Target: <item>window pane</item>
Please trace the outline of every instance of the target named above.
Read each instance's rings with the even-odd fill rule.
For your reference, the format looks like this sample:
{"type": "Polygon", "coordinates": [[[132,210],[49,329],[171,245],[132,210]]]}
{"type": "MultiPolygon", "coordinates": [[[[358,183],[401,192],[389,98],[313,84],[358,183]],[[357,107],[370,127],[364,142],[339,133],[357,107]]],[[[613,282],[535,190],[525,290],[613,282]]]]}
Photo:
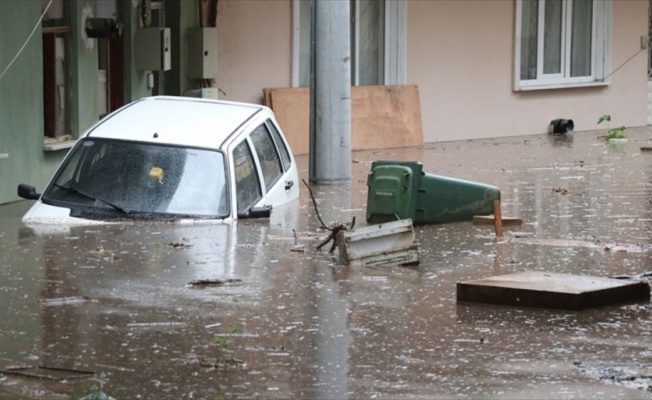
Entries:
{"type": "Polygon", "coordinates": [[[546,0],[545,5],[544,28],[545,32],[544,37],[544,74],[556,74],[561,73],[562,25],[562,10],[563,4],[562,0],[546,0]]]}
{"type": "Polygon", "coordinates": [[[536,79],[537,75],[537,63],[538,21],[538,1],[523,1],[522,6],[521,46],[521,70],[520,74],[522,80],[536,79]]]}
{"type": "Polygon", "coordinates": [[[285,171],[289,170],[291,163],[289,152],[278,131],[275,126],[271,121],[267,121],[267,124],[273,137],[279,151],[280,152],[283,165],[285,171]]]}
{"type": "Polygon", "coordinates": [[[62,34],[56,36],[55,43],[55,86],[56,84],[55,97],[56,123],[55,135],[58,136],[71,133],[68,108],[69,93],[68,70],[69,72],[68,57],[68,34],[62,34]]]}
{"type": "Polygon", "coordinates": [[[592,0],[574,0],[573,4],[571,50],[571,77],[584,76],[591,76],[592,22],[593,4],[592,0]]]}
{"type": "Polygon", "coordinates": [[[261,125],[252,132],[251,137],[255,149],[260,163],[265,183],[266,190],[269,191],[281,176],[283,172],[282,169],[279,156],[274,143],[267,129],[265,124],[261,125]]]}
{"type": "Polygon", "coordinates": [[[238,213],[244,213],[258,202],[262,196],[258,178],[252,154],[245,140],[235,148],[233,153],[234,169],[236,181],[236,185],[237,209],[238,213]]]}
{"type": "Polygon", "coordinates": [[[42,0],[42,11],[49,5],[42,21],[43,33],[43,78],[44,86],[43,90],[44,102],[44,130],[45,136],[56,137],[72,133],[71,124],[71,84],[70,80],[71,72],[71,52],[70,39],[69,6],[71,2],[62,0],[42,0]]]}
{"type": "Polygon", "coordinates": [[[299,26],[300,31],[299,34],[299,86],[310,86],[310,47],[311,33],[310,22],[311,4],[310,0],[299,0],[299,13],[300,17],[299,26]]]}
{"type": "Polygon", "coordinates": [[[43,33],[43,74],[44,128],[45,136],[55,137],[72,133],[71,124],[71,107],[70,62],[69,33],[64,32],[56,33],[43,33]]]}
{"type": "Polygon", "coordinates": [[[359,15],[359,45],[357,63],[359,78],[357,85],[375,85],[382,84],[384,79],[383,62],[384,64],[384,1],[372,0],[360,0],[358,9],[359,15]]]}

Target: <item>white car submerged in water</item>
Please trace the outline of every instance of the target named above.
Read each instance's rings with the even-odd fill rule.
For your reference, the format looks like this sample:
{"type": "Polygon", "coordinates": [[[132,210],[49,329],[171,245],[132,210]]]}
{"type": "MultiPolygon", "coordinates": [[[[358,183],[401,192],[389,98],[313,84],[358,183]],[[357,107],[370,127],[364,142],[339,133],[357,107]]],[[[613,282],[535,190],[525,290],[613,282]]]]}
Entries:
{"type": "Polygon", "coordinates": [[[22,219],[25,224],[74,224],[126,220],[225,220],[268,216],[272,208],[293,201],[299,197],[298,170],[292,153],[270,109],[259,105],[179,97],[157,96],[142,99],[127,105],[104,118],[85,132],[67,155],[42,194],[37,193],[33,186],[22,184],[18,185],[18,196],[37,201],[22,219]]]}

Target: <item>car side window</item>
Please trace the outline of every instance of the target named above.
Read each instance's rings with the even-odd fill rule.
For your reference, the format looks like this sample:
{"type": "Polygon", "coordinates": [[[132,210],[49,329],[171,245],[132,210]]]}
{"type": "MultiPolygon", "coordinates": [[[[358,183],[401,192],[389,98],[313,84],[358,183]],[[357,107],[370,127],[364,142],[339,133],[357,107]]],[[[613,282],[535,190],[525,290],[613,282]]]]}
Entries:
{"type": "Polygon", "coordinates": [[[234,170],[236,183],[237,213],[242,213],[246,212],[258,202],[262,197],[259,181],[252,153],[246,141],[244,141],[234,148],[233,154],[234,170]]]}
{"type": "Polygon", "coordinates": [[[289,151],[286,146],[278,130],[271,120],[267,120],[267,125],[270,131],[275,142],[282,159],[283,165],[285,171],[289,170],[291,164],[291,160],[289,155],[289,151]]]}
{"type": "Polygon", "coordinates": [[[279,180],[283,173],[283,171],[280,158],[273,140],[265,124],[262,124],[255,129],[251,134],[251,138],[260,162],[261,169],[263,174],[266,189],[269,191],[275,183],[279,180]]]}

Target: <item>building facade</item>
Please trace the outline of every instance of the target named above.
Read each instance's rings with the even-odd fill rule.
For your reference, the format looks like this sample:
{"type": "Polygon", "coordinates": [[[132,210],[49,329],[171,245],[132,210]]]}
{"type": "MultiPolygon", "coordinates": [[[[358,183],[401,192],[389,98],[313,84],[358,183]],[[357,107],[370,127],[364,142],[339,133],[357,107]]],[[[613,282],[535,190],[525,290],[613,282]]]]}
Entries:
{"type": "MultiPolygon", "coordinates": [[[[309,77],[310,7],[309,0],[3,0],[0,6],[0,203],[17,200],[16,185],[24,181],[42,189],[78,135],[103,116],[129,102],[152,94],[216,96],[220,99],[262,103],[264,88],[307,86],[309,77]],[[196,72],[198,40],[202,41],[204,52],[217,55],[214,64],[206,61],[209,71],[196,72]],[[163,35],[145,40],[143,34],[161,31],[163,35]],[[202,27],[205,35],[199,39],[190,30],[202,27]]],[[[617,125],[639,126],[648,124],[649,1],[593,0],[443,0],[437,1],[351,0],[351,77],[354,85],[416,84],[419,88],[424,141],[431,142],[546,133],[551,119],[573,118],[576,131],[597,129],[597,119],[609,113],[617,125]]]]}

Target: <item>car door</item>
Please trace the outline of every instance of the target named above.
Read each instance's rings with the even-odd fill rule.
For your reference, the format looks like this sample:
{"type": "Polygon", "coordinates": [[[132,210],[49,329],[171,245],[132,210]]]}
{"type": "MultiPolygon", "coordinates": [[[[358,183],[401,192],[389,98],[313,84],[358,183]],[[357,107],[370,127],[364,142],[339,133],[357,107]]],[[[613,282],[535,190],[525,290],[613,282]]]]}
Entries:
{"type": "Polygon", "coordinates": [[[250,136],[251,142],[254,148],[260,169],[264,192],[265,203],[274,207],[287,203],[299,197],[298,174],[296,164],[280,131],[276,126],[271,119],[267,119],[265,122],[257,126],[252,132],[250,136]]]}
{"type": "Polygon", "coordinates": [[[263,198],[263,192],[259,172],[249,140],[246,138],[234,146],[231,151],[232,173],[235,190],[234,189],[235,205],[234,209],[237,215],[241,215],[246,213],[253,207],[259,204],[263,198]]]}

